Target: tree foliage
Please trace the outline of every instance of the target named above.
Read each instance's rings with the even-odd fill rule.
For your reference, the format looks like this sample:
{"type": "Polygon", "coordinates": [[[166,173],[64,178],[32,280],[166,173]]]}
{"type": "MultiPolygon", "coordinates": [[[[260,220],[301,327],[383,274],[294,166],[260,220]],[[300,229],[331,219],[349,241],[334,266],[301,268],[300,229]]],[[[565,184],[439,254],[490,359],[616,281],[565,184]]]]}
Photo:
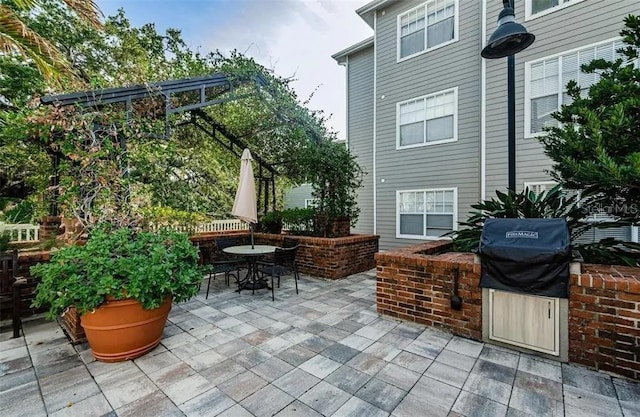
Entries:
{"type": "Polygon", "coordinates": [[[624,19],[626,27],[621,34],[627,46],[619,50],[620,57],[613,61],[595,60],[581,68],[583,72],[600,74],[599,80],[588,89],[588,94],[581,93],[581,88],[574,80],[567,84],[567,93],[573,101],[564,106],[552,116],[560,123],[558,127],[549,127],[540,139],[548,156],[553,162],[551,175],[568,189],[583,190],[583,195],[592,197],[592,204],[621,219],[636,222],[640,219],[640,70],[638,63],[640,45],[640,21],[637,16],[630,15],[624,19]]]}

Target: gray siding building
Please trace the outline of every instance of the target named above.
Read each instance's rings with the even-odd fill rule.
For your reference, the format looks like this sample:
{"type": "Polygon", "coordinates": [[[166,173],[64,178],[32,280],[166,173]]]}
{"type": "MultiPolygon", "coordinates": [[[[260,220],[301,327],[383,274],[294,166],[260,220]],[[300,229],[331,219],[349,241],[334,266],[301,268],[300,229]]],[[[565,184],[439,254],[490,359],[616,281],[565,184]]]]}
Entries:
{"type": "MultiPolygon", "coordinates": [[[[484,60],[479,54],[495,27],[503,1],[459,0],[375,0],[355,11],[373,28],[374,36],[333,55],[334,59],[346,68],[347,86],[347,144],[368,174],[359,195],[360,216],[356,232],[380,234],[380,249],[388,249],[436,238],[456,228],[459,221],[465,221],[472,204],[495,195],[495,190],[505,190],[507,183],[506,59],[484,60]]],[[[517,185],[519,189],[528,186],[539,191],[554,185],[546,172],[551,165],[536,137],[544,125],[554,122],[549,115],[562,104],[564,87],[569,79],[578,79],[581,86],[596,81],[580,73],[579,66],[595,57],[614,58],[625,15],[640,13],[640,2],[633,0],[515,0],[516,18],[536,35],[536,43],[516,56],[516,136],[517,185]]],[[[637,241],[636,228],[621,228],[608,234],[637,241]]]]}

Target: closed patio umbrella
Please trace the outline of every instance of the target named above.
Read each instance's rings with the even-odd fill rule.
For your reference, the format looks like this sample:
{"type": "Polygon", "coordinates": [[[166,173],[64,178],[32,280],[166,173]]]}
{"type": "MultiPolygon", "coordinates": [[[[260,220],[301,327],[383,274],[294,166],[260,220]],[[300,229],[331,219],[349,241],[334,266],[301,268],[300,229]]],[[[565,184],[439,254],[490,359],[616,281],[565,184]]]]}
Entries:
{"type": "Polygon", "coordinates": [[[239,183],[235,198],[232,214],[237,218],[248,223],[250,227],[251,241],[252,248],[254,247],[253,224],[257,223],[257,204],[254,175],[251,162],[252,158],[249,149],[245,149],[242,153],[239,183]]]}

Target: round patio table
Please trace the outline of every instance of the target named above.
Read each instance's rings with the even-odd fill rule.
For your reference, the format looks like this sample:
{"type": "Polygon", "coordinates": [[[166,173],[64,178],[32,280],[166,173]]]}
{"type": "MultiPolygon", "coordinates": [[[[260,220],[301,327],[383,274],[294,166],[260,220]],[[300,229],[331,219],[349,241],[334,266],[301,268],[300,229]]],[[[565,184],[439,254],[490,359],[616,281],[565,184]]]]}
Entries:
{"type": "Polygon", "coordinates": [[[271,253],[274,253],[277,247],[269,245],[242,245],[237,246],[231,246],[223,249],[223,252],[243,257],[247,259],[248,265],[248,272],[244,279],[239,280],[237,293],[244,289],[250,289],[252,290],[265,288],[269,288],[269,287],[266,281],[258,276],[257,262],[259,258],[271,253]]]}

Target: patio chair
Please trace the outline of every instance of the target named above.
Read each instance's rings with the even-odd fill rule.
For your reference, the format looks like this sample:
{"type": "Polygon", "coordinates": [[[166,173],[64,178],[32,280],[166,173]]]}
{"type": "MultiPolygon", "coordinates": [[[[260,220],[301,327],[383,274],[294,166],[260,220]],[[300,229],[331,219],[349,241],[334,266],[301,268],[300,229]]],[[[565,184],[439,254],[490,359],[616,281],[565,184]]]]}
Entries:
{"type": "Polygon", "coordinates": [[[298,294],[298,284],[299,274],[296,263],[296,256],[298,245],[295,246],[290,248],[276,248],[272,262],[267,262],[263,261],[258,263],[258,270],[263,278],[267,275],[271,277],[272,301],[275,301],[274,288],[274,278],[277,278],[278,289],[280,286],[280,276],[293,275],[295,282],[296,294],[298,294]]]}
{"type": "Polygon", "coordinates": [[[237,282],[239,278],[239,261],[224,259],[220,257],[212,245],[205,245],[200,247],[201,262],[208,277],[207,289],[205,298],[208,299],[210,288],[211,279],[215,279],[216,274],[224,274],[225,282],[229,287],[230,283],[230,277],[233,276],[237,282]]]}
{"type": "Polygon", "coordinates": [[[18,250],[10,252],[0,252],[0,314],[3,312],[10,312],[12,320],[13,338],[20,337],[22,303],[30,303],[33,298],[33,290],[37,285],[38,281],[34,278],[16,277],[19,270],[18,255],[18,250]]]}

